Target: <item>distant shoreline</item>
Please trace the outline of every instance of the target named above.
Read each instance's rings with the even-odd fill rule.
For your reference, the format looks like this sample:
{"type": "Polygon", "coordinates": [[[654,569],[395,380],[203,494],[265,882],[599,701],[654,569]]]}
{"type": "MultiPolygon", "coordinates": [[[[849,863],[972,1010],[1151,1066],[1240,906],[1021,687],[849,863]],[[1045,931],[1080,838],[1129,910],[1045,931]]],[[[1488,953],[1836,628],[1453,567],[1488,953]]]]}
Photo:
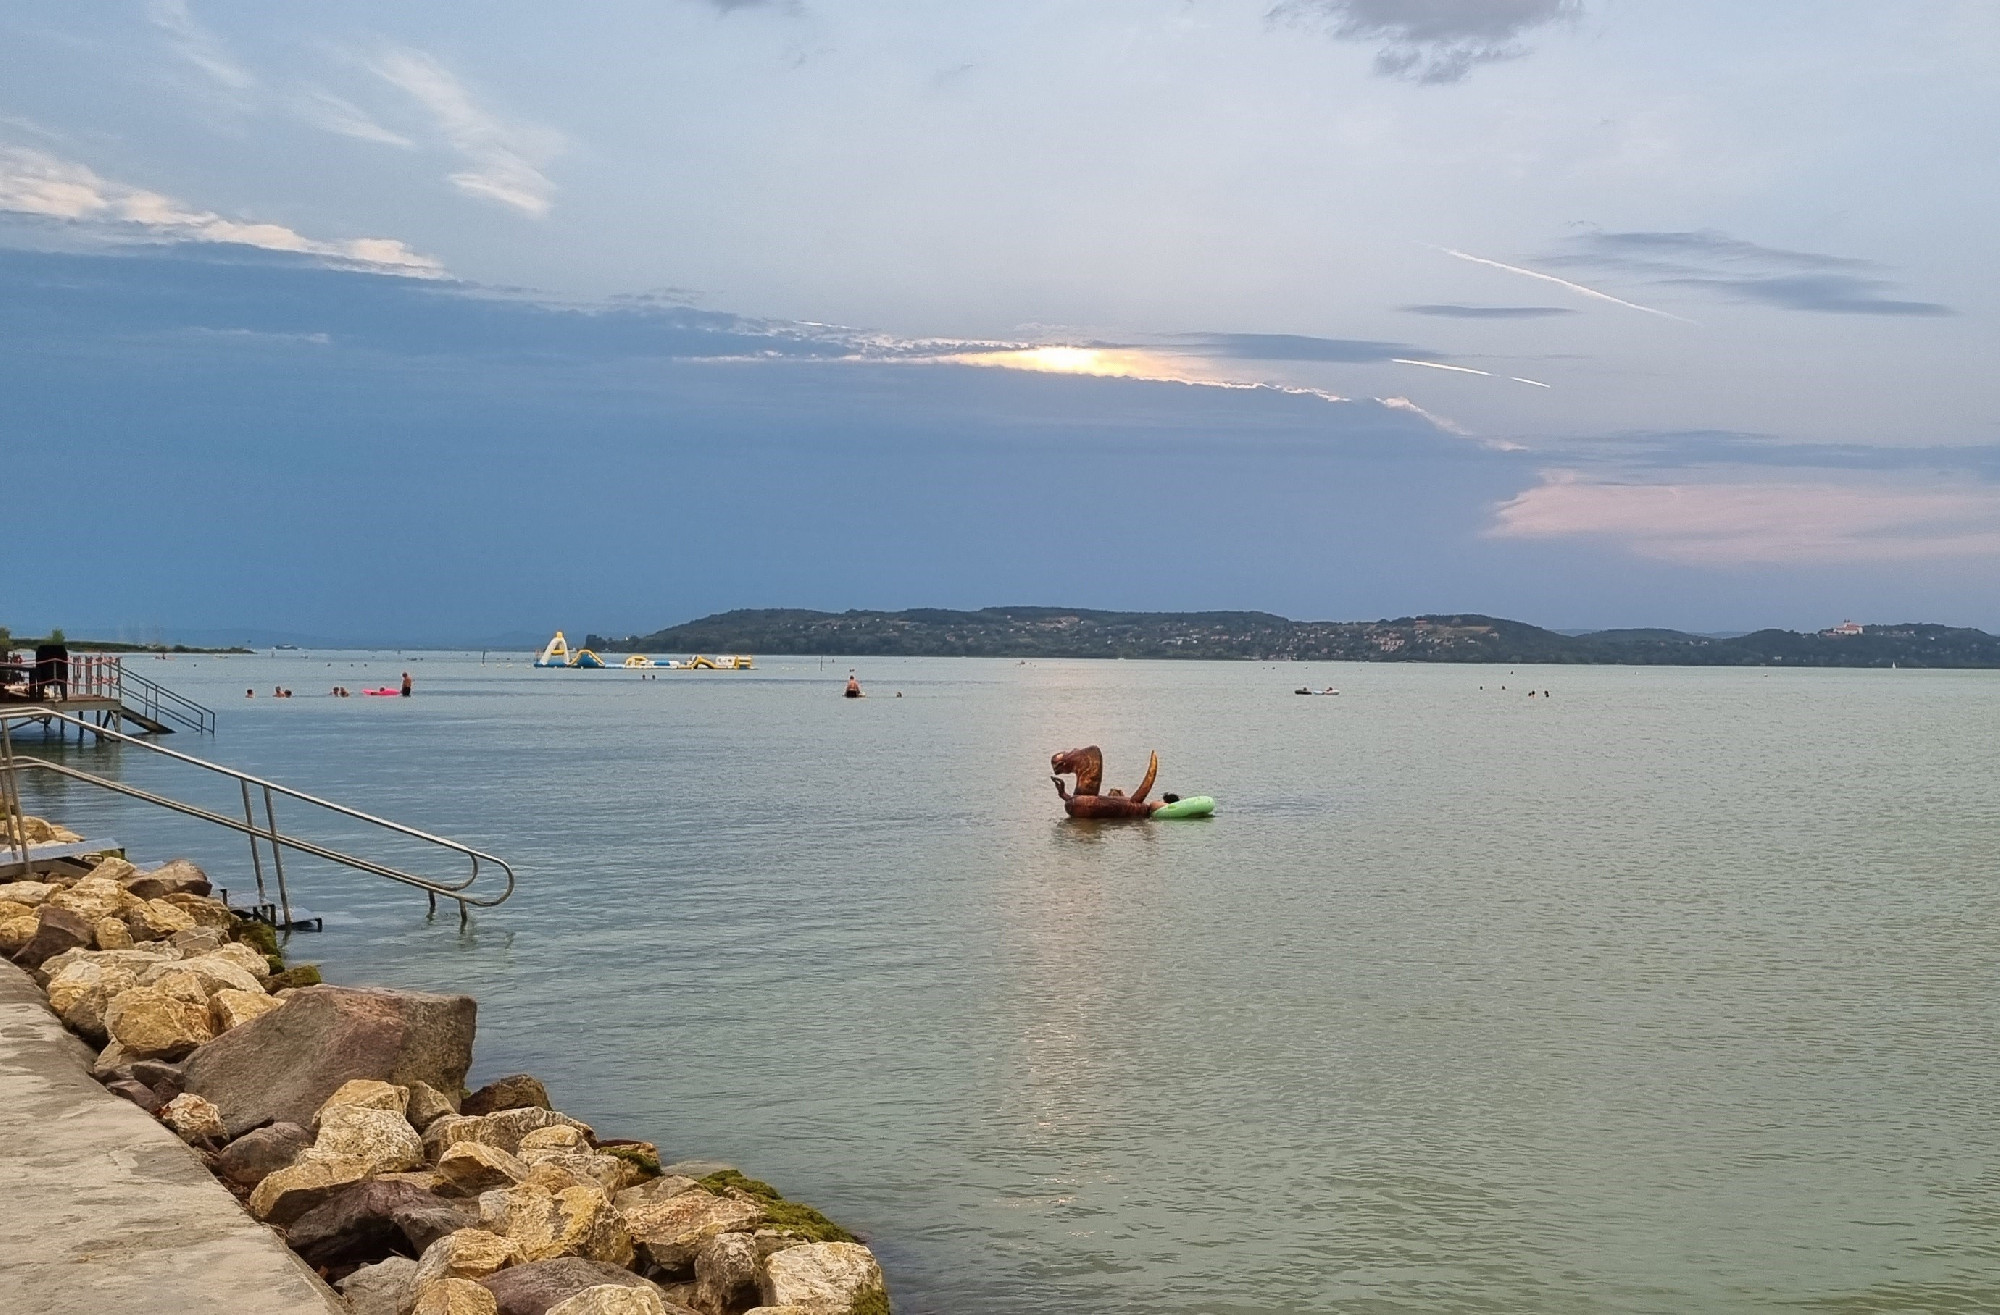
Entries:
{"type": "Polygon", "coordinates": [[[620,638],[589,635],[584,646],[604,653],[747,653],[770,656],[1216,659],[1221,660],[1887,668],[2000,669],[2000,638],[1975,629],[1918,622],[1837,626],[1817,633],[1770,629],[1732,636],[1703,635],[1664,629],[1628,629],[1568,634],[1502,618],[1468,613],[1353,622],[1297,621],[1262,612],[1124,612],[1036,607],[1005,607],[966,611],[915,609],[897,612],[748,609],[722,613],[646,634],[620,638]]]}

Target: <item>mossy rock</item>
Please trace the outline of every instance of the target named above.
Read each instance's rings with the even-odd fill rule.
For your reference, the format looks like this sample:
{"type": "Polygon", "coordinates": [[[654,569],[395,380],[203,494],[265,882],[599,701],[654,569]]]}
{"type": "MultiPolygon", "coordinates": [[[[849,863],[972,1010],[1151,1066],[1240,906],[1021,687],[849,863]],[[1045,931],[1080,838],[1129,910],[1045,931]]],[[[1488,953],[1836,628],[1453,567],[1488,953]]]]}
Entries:
{"type": "Polygon", "coordinates": [[[231,939],[249,946],[270,959],[275,960],[273,971],[282,971],[284,967],[282,951],[275,930],[266,923],[238,917],[233,924],[231,930],[231,939]]]}
{"type": "Polygon", "coordinates": [[[272,975],[266,988],[273,993],[277,991],[321,984],[322,979],[318,966],[314,964],[302,964],[272,975]]]}
{"type": "Polygon", "coordinates": [[[891,1315],[891,1307],[885,1290],[881,1288],[874,1288],[856,1298],[851,1308],[851,1315],[891,1315]]]}
{"type": "Polygon", "coordinates": [[[658,1177],[661,1169],[657,1155],[639,1146],[613,1144],[601,1145],[597,1149],[602,1153],[611,1155],[627,1161],[646,1174],[652,1177],[658,1177]]]}
{"type": "MultiPolygon", "coordinates": [[[[771,1185],[731,1169],[719,1171],[697,1180],[698,1185],[714,1193],[723,1194],[731,1189],[756,1198],[763,1207],[770,1227],[813,1242],[855,1242],[859,1240],[812,1207],[787,1200],[771,1185]]],[[[879,1315],[887,1315],[886,1297],[879,1315]]]]}

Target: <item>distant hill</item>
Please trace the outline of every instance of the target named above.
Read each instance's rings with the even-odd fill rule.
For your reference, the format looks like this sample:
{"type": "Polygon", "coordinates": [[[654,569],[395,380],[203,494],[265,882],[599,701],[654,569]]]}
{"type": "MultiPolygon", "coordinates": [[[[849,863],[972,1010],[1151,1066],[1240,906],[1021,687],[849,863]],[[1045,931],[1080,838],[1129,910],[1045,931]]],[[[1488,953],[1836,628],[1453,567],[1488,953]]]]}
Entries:
{"type": "Polygon", "coordinates": [[[1981,630],[1917,623],[1863,626],[1849,633],[1766,630],[1726,638],[1662,629],[1624,629],[1569,635],[1502,618],[1474,615],[1439,615],[1359,622],[1301,622],[1262,612],[1151,613],[1044,607],[1000,607],[968,611],[913,609],[899,612],[750,609],[731,611],[626,639],[589,635],[585,644],[596,651],[677,654],[732,652],[775,655],[1168,658],[1248,660],[1629,664],[1745,666],[2000,668],[2000,639],[1981,630]]]}

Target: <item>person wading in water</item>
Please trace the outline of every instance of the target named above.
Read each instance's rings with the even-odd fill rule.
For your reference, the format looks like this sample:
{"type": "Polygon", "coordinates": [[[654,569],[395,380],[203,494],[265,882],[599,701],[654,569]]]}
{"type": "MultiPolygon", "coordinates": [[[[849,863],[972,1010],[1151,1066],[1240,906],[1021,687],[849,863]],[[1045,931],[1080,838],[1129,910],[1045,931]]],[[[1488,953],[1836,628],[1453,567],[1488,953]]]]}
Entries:
{"type": "Polygon", "coordinates": [[[853,668],[850,672],[844,692],[844,698],[861,698],[865,696],[858,681],[858,677],[853,668]]]}
{"type": "Polygon", "coordinates": [[[407,672],[402,673],[400,693],[401,697],[411,697],[413,690],[413,681],[411,675],[407,672]]]}

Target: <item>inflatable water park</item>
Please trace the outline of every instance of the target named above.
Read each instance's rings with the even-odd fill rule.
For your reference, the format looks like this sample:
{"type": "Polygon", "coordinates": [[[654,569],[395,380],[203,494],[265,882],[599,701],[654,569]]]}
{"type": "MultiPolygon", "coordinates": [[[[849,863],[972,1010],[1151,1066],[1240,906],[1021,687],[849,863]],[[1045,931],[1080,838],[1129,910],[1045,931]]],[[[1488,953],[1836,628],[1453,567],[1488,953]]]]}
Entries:
{"type": "MultiPolygon", "coordinates": [[[[674,660],[659,662],[646,655],[626,656],[619,665],[619,669],[661,670],[754,670],[754,659],[748,655],[694,655],[684,661],[674,660]]],[[[533,663],[535,668],[557,668],[579,670],[613,670],[610,664],[589,648],[570,649],[563,632],[558,630],[533,663]]]]}

